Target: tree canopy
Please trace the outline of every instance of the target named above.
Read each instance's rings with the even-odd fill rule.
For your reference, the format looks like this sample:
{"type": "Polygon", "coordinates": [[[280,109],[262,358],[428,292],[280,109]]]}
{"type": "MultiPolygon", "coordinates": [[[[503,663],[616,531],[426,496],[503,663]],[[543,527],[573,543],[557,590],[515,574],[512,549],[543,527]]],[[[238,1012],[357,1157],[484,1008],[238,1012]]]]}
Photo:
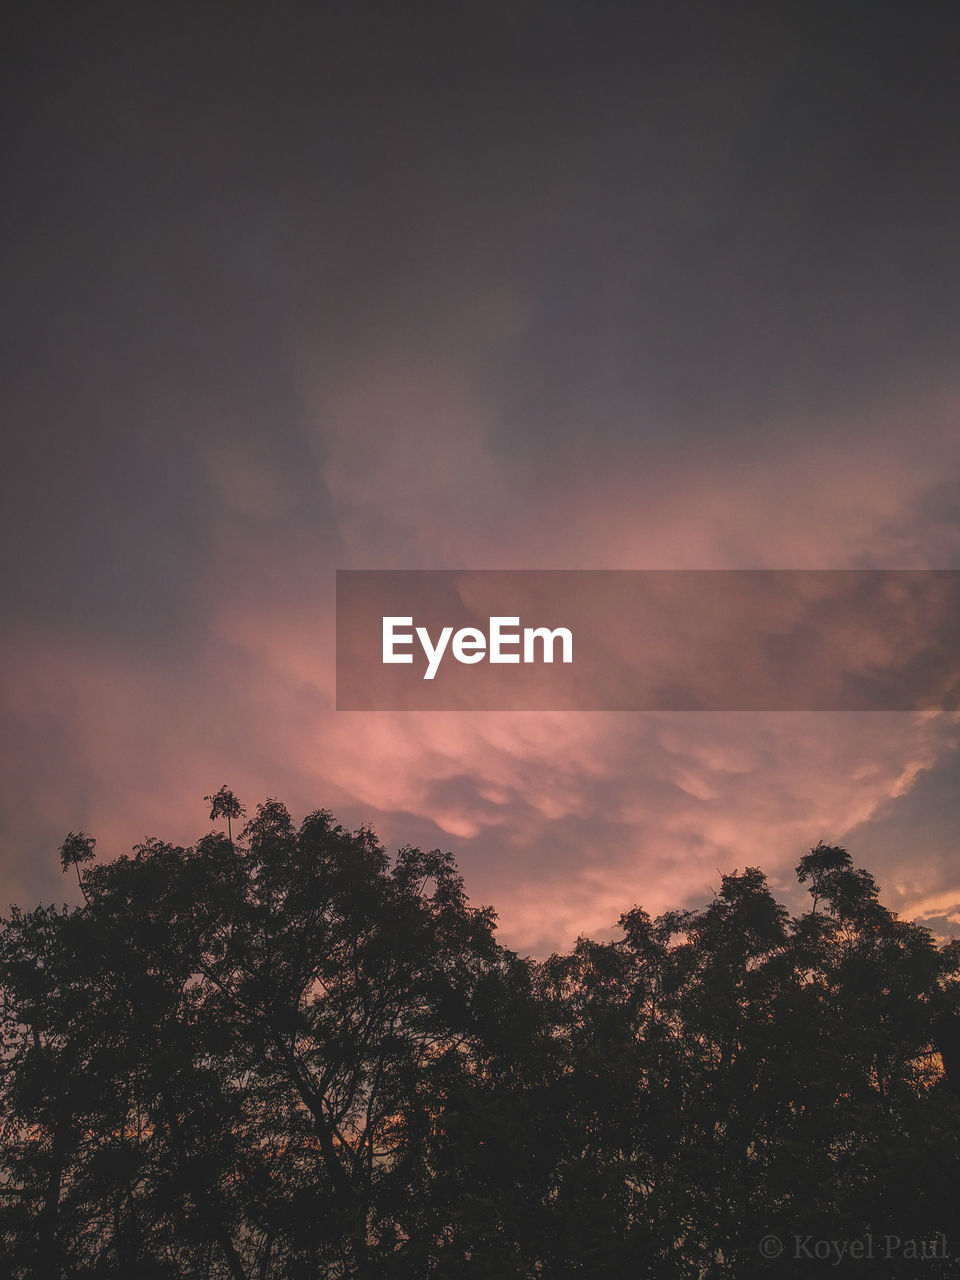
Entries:
{"type": "MultiPolygon", "coordinates": [[[[498,944],[493,910],[470,906],[451,854],[405,847],[391,858],[369,828],[348,832],[321,809],[295,827],[284,805],[268,799],[238,834],[209,833],[188,849],[151,839],[111,862],[95,862],[91,836],[70,833],[59,854],[81,882],[82,905],[13,910],[0,929],[0,1270],[11,1277],[242,1280],[468,1277],[496,1280],[634,1275],[676,1280],[814,1274],[796,1239],[933,1239],[951,1224],[960,1170],[960,949],[882,907],[875,882],[841,847],[817,845],[796,868],[810,907],[792,918],[755,867],[726,875],[708,906],[651,917],[639,906],[624,913],[614,941],[579,940],[571,952],[533,963],[498,944]],[[768,1236],[785,1245],[775,1260],[760,1251],[768,1236]]],[[[209,797],[212,818],[245,816],[226,787],[209,797]]],[[[917,1263],[892,1255],[883,1274],[915,1276],[917,1263]]],[[[923,1275],[955,1275],[953,1260],[933,1256],[923,1275]]]]}

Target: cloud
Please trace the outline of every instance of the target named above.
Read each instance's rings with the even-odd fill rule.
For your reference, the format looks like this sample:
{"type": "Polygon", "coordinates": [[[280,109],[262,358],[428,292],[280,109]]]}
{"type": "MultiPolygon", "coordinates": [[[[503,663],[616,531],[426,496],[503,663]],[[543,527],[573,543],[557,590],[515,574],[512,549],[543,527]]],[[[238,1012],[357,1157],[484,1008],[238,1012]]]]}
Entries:
{"type": "Polygon", "coordinates": [[[955,147],[942,87],[954,84],[949,40],[889,16],[831,21],[828,40],[805,16],[661,8],[531,4],[488,7],[476,21],[437,9],[424,24],[351,6],[287,6],[269,23],[241,7],[227,28],[209,10],[23,24],[12,31],[11,199],[2,214],[10,284],[1,328],[11,356],[0,407],[11,431],[2,469],[2,899],[67,896],[54,855],[66,829],[86,828],[107,856],[150,834],[188,841],[207,825],[200,797],[226,781],[249,803],[276,793],[297,813],[326,804],[347,822],[374,821],[388,843],[441,843],[459,854],[471,893],[500,909],[505,937],[521,948],[567,946],[578,929],[606,929],[634,899],[656,908],[702,899],[732,865],[761,864],[786,892],[796,858],[819,838],[844,838],[869,866],[873,849],[896,904],[951,917],[958,895],[947,783],[956,729],[950,717],[337,714],[333,709],[333,574],[336,567],[712,568],[947,567],[959,564],[955,147]]]}
{"type": "MultiPolygon", "coordinates": [[[[699,714],[620,715],[607,713],[333,713],[301,635],[228,628],[231,637],[209,642],[202,662],[186,673],[182,662],[164,669],[115,654],[36,643],[6,655],[19,680],[5,695],[6,719],[22,727],[21,753],[5,762],[3,810],[17,819],[5,830],[9,896],[71,897],[57,875],[53,851],[67,829],[82,827],[100,837],[99,852],[112,856],[150,833],[186,842],[205,829],[204,792],[226,780],[250,803],[276,793],[299,815],[321,804],[352,825],[371,821],[390,846],[417,841],[455,850],[474,899],[497,907],[505,940],[524,951],[568,946],[578,931],[603,932],[636,900],[653,910],[704,899],[722,871],[759,864],[789,897],[792,867],[812,843],[857,835],[855,854],[870,866],[878,815],[893,815],[957,741],[955,718],[883,714],[699,714]]],[[[923,892],[905,893],[888,848],[880,841],[877,870],[896,874],[892,900],[924,906],[932,896],[957,894],[955,862],[939,857],[921,818],[916,825],[911,863],[923,868],[923,892]]]]}

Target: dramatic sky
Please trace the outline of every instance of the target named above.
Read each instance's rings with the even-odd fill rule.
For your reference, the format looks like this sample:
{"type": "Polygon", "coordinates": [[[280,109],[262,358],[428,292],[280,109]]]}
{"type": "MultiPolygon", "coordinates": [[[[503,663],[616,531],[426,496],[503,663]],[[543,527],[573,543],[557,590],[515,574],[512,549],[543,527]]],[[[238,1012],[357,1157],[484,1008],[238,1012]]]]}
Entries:
{"type": "Polygon", "coordinates": [[[210,827],[201,797],[227,781],[248,805],[274,794],[297,816],[327,806],[346,824],[372,823],[386,842],[453,849],[473,900],[496,905],[505,942],[537,954],[607,928],[636,901],[653,910],[705,901],[723,872],[759,864],[790,902],[792,867],[813,843],[843,841],[879,878],[887,904],[946,933],[960,931],[960,721],[952,714],[339,713],[334,710],[333,613],[335,568],[960,568],[960,92],[946,6],[670,3],[199,3],[179,5],[30,4],[5,20],[2,334],[0,903],[74,900],[55,857],[66,830],[87,829],[110,857],[150,834],[187,843],[210,827]]]}

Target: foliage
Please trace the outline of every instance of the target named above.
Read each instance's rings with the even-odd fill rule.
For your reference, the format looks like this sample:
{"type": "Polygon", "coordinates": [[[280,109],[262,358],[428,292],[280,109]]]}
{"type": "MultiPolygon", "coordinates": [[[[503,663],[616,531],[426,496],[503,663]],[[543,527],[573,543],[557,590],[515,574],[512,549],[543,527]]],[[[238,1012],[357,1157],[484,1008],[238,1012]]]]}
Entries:
{"type": "MultiPolygon", "coordinates": [[[[755,868],[723,877],[717,898],[701,911],[624,914],[618,941],[579,940],[573,951],[536,965],[497,944],[492,910],[470,907],[451,855],[404,847],[392,860],[369,829],[348,832],[319,810],[295,828],[284,806],[268,799],[235,840],[213,832],[188,849],[150,840],[114,862],[94,864],[92,839],[70,833],[60,852],[64,868],[75,867],[86,899],[80,908],[13,910],[0,931],[0,1270],[11,1277],[135,1277],[139,1280],[480,1277],[496,1280],[637,1275],[672,1279],[810,1274],[801,1258],[764,1263],[757,1246],[765,1235],[932,1237],[947,1228],[960,1162],[956,1059],[960,947],[937,948],[927,932],[881,907],[875,882],[841,848],[818,845],[798,866],[798,881],[811,887],[811,909],[791,920],[755,868]]],[[[211,816],[243,816],[235,796],[221,787],[211,816]]],[[[923,1275],[946,1276],[952,1263],[927,1261],[923,1275]]],[[[884,1275],[914,1275],[907,1263],[888,1262],[884,1275]]]]}
{"type": "Polygon", "coordinates": [[[237,797],[226,785],[222,785],[216,793],[205,796],[204,800],[211,804],[210,819],[214,821],[222,817],[226,818],[228,826],[228,839],[232,840],[232,821],[246,816],[246,810],[237,797]]]}

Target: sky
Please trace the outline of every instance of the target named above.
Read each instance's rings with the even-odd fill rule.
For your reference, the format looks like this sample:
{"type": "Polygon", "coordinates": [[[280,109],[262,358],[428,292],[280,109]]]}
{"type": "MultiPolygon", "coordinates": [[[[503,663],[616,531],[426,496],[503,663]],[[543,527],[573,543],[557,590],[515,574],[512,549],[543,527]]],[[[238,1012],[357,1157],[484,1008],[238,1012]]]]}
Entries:
{"type": "Polygon", "coordinates": [[[85,829],[110,858],[150,835],[188,844],[210,827],[202,797],[227,782],[248,806],[275,795],[298,817],[324,806],[346,825],[372,824],[386,844],[452,849],[474,902],[494,905],[506,944],[538,956],[608,932],[635,902],[653,911],[706,902],[726,872],[756,864],[795,909],[794,865],[816,841],[841,842],[878,877],[886,904],[943,935],[960,932],[960,724],[956,713],[336,712],[333,579],[337,568],[960,568],[960,108],[948,11],[876,5],[543,2],[81,5],[39,2],[7,19],[4,56],[0,530],[0,905],[76,900],[55,853],[67,830],[85,829]]]}

